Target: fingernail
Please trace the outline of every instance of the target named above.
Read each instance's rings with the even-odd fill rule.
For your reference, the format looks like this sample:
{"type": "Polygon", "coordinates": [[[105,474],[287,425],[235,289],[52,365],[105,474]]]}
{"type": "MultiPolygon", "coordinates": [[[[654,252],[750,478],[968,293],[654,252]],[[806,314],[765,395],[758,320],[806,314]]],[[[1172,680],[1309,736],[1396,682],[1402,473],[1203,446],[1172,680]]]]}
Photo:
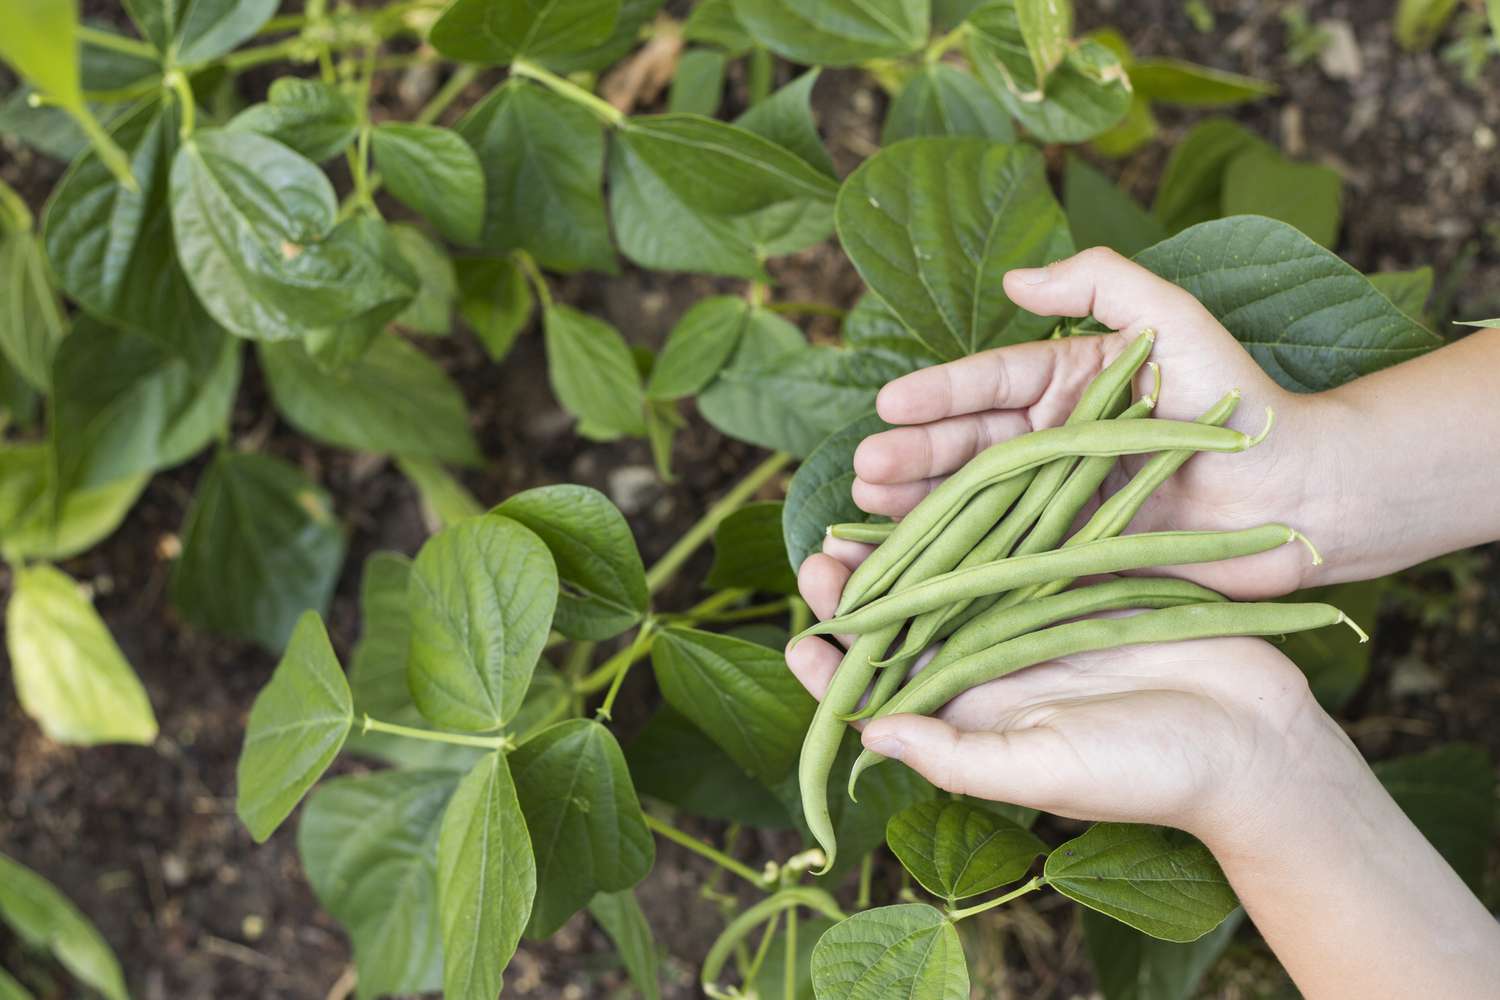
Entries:
{"type": "Polygon", "coordinates": [[[904,743],[898,738],[891,736],[882,736],[870,740],[865,743],[866,748],[889,759],[896,760],[901,760],[905,750],[904,743]]]}
{"type": "Polygon", "coordinates": [[[1037,268],[1021,269],[1013,273],[1019,274],[1021,283],[1025,285],[1036,285],[1047,282],[1050,278],[1050,268],[1037,268]]]}

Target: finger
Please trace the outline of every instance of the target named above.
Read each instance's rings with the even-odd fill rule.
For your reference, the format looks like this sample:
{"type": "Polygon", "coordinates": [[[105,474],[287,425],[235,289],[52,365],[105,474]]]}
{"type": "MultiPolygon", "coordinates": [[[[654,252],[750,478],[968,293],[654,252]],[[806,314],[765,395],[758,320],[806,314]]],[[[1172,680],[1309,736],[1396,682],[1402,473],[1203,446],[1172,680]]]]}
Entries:
{"type": "Polygon", "coordinates": [[[1011,410],[1002,412],[996,411],[941,420],[918,427],[902,427],[869,436],[859,444],[853,458],[853,466],[858,477],[870,483],[896,484],[948,474],[991,445],[1016,437],[1032,429],[1024,413],[1011,410]]]}
{"type": "Polygon", "coordinates": [[[988,731],[962,731],[939,719],[913,715],[895,715],[869,722],[862,735],[864,747],[889,758],[900,760],[936,786],[951,792],[1037,808],[1057,795],[1058,772],[1048,756],[1058,750],[1055,735],[1043,727],[1004,733],[988,731]]]}
{"type": "Polygon", "coordinates": [[[876,547],[868,543],[855,542],[826,535],[822,544],[822,552],[852,570],[864,561],[876,547]]]}
{"type": "Polygon", "coordinates": [[[1051,384],[1061,341],[1034,341],[989,351],[907,374],[886,384],[877,395],[877,411],[884,420],[898,424],[924,423],[953,416],[992,410],[1023,409],[1038,402],[1051,384]]]}
{"type": "Polygon", "coordinates": [[[835,615],[838,602],[851,571],[847,565],[829,555],[815,553],[803,561],[798,573],[798,589],[814,614],[822,621],[835,615]]]}
{"type": "Polygon", "coordinates": [[[1005,292],[1019,307],[1042,315],[1082,317],[1091,315],[1113,330],[1132,333],[1148,326],[1160,326],[1174,319],[1201,319],[1206,311],[1189,293],[1112,250],[1098,246],[1046,267],[1011,270],[1002,278],[1005,292]]]}
{"type": "Polygon", "coordinates": [[[897,517],[903,516],[918,504],[942,479],[930,479],[893,485],[872,484],[856,478],[851,487],[851,496],[857,506],[869,513],[897,517]]]}
{"type": "Polygon", "coordinates": [[[794,646],[789,644],[785,653],[788,666],[794,675],[815,699],[821,700],[842,658],[842,651],[820,638],[815,637],[803,640],[794,646]]]}

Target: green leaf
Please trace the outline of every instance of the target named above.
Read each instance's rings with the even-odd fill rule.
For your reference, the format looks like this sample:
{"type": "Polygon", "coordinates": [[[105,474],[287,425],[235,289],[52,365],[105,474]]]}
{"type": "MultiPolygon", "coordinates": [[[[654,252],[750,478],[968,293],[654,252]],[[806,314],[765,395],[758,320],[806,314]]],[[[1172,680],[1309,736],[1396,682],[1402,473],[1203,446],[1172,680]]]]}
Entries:
{"type": "Polygon", "coordinates": [[[783,538],[790,567],[795,571],[809,555],[820,551],[829,524],[864,520],[866,515],[853,502],[850,491],[855,477],[852,464],[853,454],[860,441],[872,434],[885,430],[891,426],[871,413],[853,421],[825,438],[803,461],[790,482],[783,512],[783,538]]]}
{"type": "Polygon", "coordinates": [[[457,131],[474,148],[484,172],[485,210],[481,246],[497,254],[523,248],[546,268],[562,271],[593,270],[612,272],[615,268],[602,191],[604,148],[603,128],[590,112],[549,90],[514,78],[493,91],[457,123],[457,131]]]}
{"type": "Polygon", "coordinates": [[[812,979],[818,1000],[853,1000],[865,997],[903,996],[928,1000],[968,1000],[970,984],[962,946],[955,926],[933,907],[923,904],[901,904],[862,911],[833,926],[819,940],[812,954],[812,979]]]}
{"type": "Polygon", "coordinates": [[[259,344],[259,356],[277,409],[299,430],[319,440],[358,450],[425,456],[462,464],[477,464],[481,459],[462,394],[441,369],[415,347],[392,335],[380,335],[365,354],[341,371],[326,372],[299,343],[259,344]]]}
{"type": "Polygon", "coordinates": [[[474,245],[481,239],[485,205],[485,177],[476,153],[458,133],[444,128],[407,123],[383,123],[373,131],[371,140],[375,164],[393,196],[432,222],[441,233],[458,243],[474,245]]]}
{"type": "Polygon", "coordinates": [[[660,1000],[660,961],[649,923],[633,892],[625,890],[619,892],[599,893],[588,904],[589,912],[613,943],[632,981],[645,1000],[660,1000]]]}
{"type": "Polygon", "coordinates": [[[796,576],[785,562],[781,530],[783,504],[779,501],[766,501],[748,504],[725,518],[716,528],[714,537],[715,557],[705,585],[713,589],[743,588],[781,594],[795,594],[797,590],[796,576]]]}
{"type": "Polygon", "coordinates": [[[814,705],[785,667],[784,655],[751,642],[694,629],[671,627],[659,633],[652,647],[652,664],[665,701],[684,714],[690,714],[746,773],[769,784],[782,780],[793,767],[814,705]]]}
{"type": "Polygon", "coordinates": [[[564,305],[550,305],[544,311],[544,332],[548,361],[548,376],[554,393],[564,408],[601,437],[642,436],[646,431],[643,413],[644,399],[641,378],[628,346],[617,330],[604,321],[564,305]]]}
{"type": "Polygon", "coordinates": [[[0,233],[0,360],[6,360],[28,385],[41,392],[48,392],[51,384],[51,363],[57,348],[67,332],[67,321],[51,285],[41,244],[29,231],[0,233]]]}
{"type": "Polygon", "coordinates": [[[1073,12],[1071,0],[1014,0],[1018,26],[1031,61],[1035,80],[1046,81],[1067,55],[1072,32],[1073,12]]]}
{"type": "Polygon", "coordinates": [[[1136,261],[1189,291],[1223,322],[1265,370],[1283,387],[1296,391],[1321,391],[1441,346],[1442,340],[1402,313],[1353,268],[1291,227],[1269,219],[1239,217],[1198,225],[1138,254],[1136,261]]]}
{"type": "Polygon", "coordinates": [[[1487,751],[1477,744],[1454,743],[1421,753],[1375,763],[1375,773],[1405,813],[1475,893],[1483,898],[1488,851],[1494,839],[1496,806],[1494,766],[1487,751]]]}
{"type": "Polygon", "coordinates": [[[1166,238],[1166,232],[1159,222],[1107,177],[1078,157],[1069,155],[1064,173],[1063,200],[1075,245],[1079,248],[1107,246],[1126,256],[1131,256],[1166,238]]]}
{"type": "Polygon", "coordinates": [[[1197,940],[1219,925],[1237,906],[1234,892],[1206,847],[1185,833],[1161,827],[1099,822],[1082,835],[1052,850],[1043,872],[1048,883],[1064,895],[1158,939],[1181,942],[1197,940]]]}
{"type": "Polygon", "coordinates": [[[987,88],[970,74],[947,63],[939,62],[925,64],[909,78],[891,105],[882,131],[882,144],[889,145],[904,139],[926,136],[971,136],[1005,142],[1015,141],[1014,129],[1006,109],[987,88]]]}
{"type": "Polygon", "coordinates": [[[409,456],[398,456],[397,465],[401,472],[417,489],[421,499],[424,516],[428,523],[442,527],[466,518],[482,514],[484,509],[459,481],[436,460],[409,456]]]}
{"type": "Polygon", "coordinates": [[[669,113],[695,114],[712,117],[717,111],[722,99],[727,59],[724,53],[708,49],[692,48],[682,54],[669,91],[668,108],[669,113]]]}
{"type": "Polygon", "coordinates": [[[1159,131],[1159,125],[1151,109],[1150,103],[1137,93],[1133,94],[1129,108],[1119,123],[1091,139],[1091,147],[1102,156],[1113,158],[1125,157],[1134,152],[1156,137],[1159,131]]]}
{"type": "Polygon", "coordinates": [[[454,265],[444,249],[414,225],[397,224],[390,227],[390,232],[404,258],[419,280],[415,299],[392,320],[396,326],[411,332],[441,335],[451,333],[451,316],[458,294],[458,285],[454,265]]]}
{"type": "Polygon", "coordinates": [[[537,892],[526,934],[533,938],[547,938],[597,893],[629,889],[647,875],[655,858],[654,842],[645,822],[622,754],[612,734],[595,720],[573,719],[549,727],[528,740],[509,756],[516,789],[535,853],[537,892]]]}
{"type": "Polygon", "coordinates": [[[1199,985],[1204,976],[1229,946],[1244,917],[1243,910],[1236,910],[1213,931],[1194,942],[1182,943],[1156,940],[1093,910],[1083,909],[1082,923],[1098,986],[1106,1000],[1187,1000],[1199,994],[1199,985]]]}
{"type": "Polygon", "coordinates": [[[765,786],[751,777],[687,716],[666,704],[658,709],[625,752],[632,780],[639,793],[682,809],[691,815],[766,828],[786,828],[792,825],[786,806],[765,786]]]}
{"type": "Polygon", "coordinates": [[[941,799],[915,804],[892,817],[886,828],[886,840],[904,867],[927,891],[951,903],[988,892],[1024,877],[1035,858],[1048,852],[1045,844],[1030,831],[995,814],[961,800],[941,799]]]}
{"type": "Polygon", "coordinates": [[[1395,16],[1395,38],[1404,50],[1415,52],[1431,48],[1453,15],[1458,6],[1458,0],[1399,0],[1395,16]]]}
{"type": "Polygon", "coordinates": [[[84,107],[80,83],[77,33],[78,19],[77,2],[48,2],[44,0],[2,0],[0,11],[7,29],[0,39],[0,58],[10,63],[21,76],[27,78],[54,101],[70,109],[84,107]]]}
{"type": "Polygon", "coordinates": [[[482,515],[445,528],[424,544],[413,565],[408,597],[412,626],[407,678],[416,706],[437,726],[467,730],[494,730],[506,724],[518,711],[549,630],[558,593],[557,573],[551,556],[540,538],[519,523],[500,516],[482,515]]]}
{"type": "Polygon", "coordinates": [[[694,4],[682,28],[684,40],[717,46],[731,56],[745,55],[755,43],[736,14],[734,0],[701,0],[694,4]]]}
{"type": "Polygon", "coordinates": [[[534,488],[514,495],[493,509],[493,513],[520,523],[536,535],[550,549],[561,588],[552,627],[573,640],[599,640],[614,637],[639,622],[650,604],[644,568],[628,523],[615,505],[603,494],[586,486],[564,484],[534,488]]]}
{"type": "Polygon", "coordinates": [[[330,497],[286,462],[264,455],[231,452],[221,450],[200,480],[182,532],[183,551],[170,579],[170,602],[183,618],[194,625],[253,640],[274,652],[282,649],[304,610],[323,611],[332,593],[345,550],[344,533],[332,515],[330,497]]]}
{"type": "Polygon", "coordinates": [[[1196,126],[1172,151],[1157,191],[1152,211],[1171,234],[1198,223],[1215,219],[1220,216],[1225,171],[1232,160],[1248,150],[1269,148],[1263,141],[1236,123],[1225,119],[1209,119],[1196,126]]]}
{"type": "MultiPolygon", "coordinates": [[[[1338,710],[1356,693],[1368,675],[1371,652],[1369,643],[1360,642],[1352,630],[1325,629],[1287,635],[1278,648],[1302,670],[1318,703],[1331,712],[1338,710]]],[[[1318,602],[1331,603],[1343,610],[1354,622],[1365,623],[1374,631],[1382,595],[1389,585],[1388,578],[1346,583],[1300,591],[1287,597],[1288,601],[1318,602]]]]}
{"type": "Polygon", "coordinates": [[[858,300],[843,321],[841,332],[846,345],[865,353],[884,356],[893,364],[908,371],[938,363],[940,361],[883,301],[875,295],[866,291],[858,300]]]}
{"type": "Polygon", "coordinates": [[[55,483],[55,460],[49,444],[9,444],[0,446],[0,553],[10,560],[33,559],[63,560],[90,548],[112,532],[119,525],[147,482],[147,475],[130,476],[95,488],[72,491],[58,501],[55,483]]]}
{"type": "Polygon", "coordinates": [[[580,52],[608,40],[621,9],[621,0],[520,0],[514,3],[495,4],[487,0],[454,0],[431,29],[427,40],[443,54],[457,60],[503,65],[521,58],[537,59],[580,52]]]}
{"type": "Polygon", "coordinates": [[[276,140],[312,161],[320,163],[340,154],[354,141],[359,129],[358,112],[352,102],[340,89],[320,81],[298,77],[283,77],[274,81],[268,90],[268,100],[246,108],[227,123],[226,129],[252,131],[276,140]]]}
{"type": "Polygon", "coordinates": [[[664,4],[664,0],[621,0],[619,13],[608,38],[584,50],[548,56],[545,60],[546,66],[554,72],[565,76],[577,73],[595,73],[614,65],[639,45],[651,22],[664,4]]]}
{"type": "Polygon", "coordinates": [[[873,59],[902,56],[921,47],[926,42],[929,16],[929,0],[828,0],[815,4],[801,4],[788,0],[734,0],[734,13],[747,32],[759,43],[791,61],[810,65],[847,66],[873,59]]]}
{"type": "Polygon", "coordinates": [[[509,728],[511,734],[518,743],[523,743],[557,721],[570,714],[573,704],[573,688],[571,682],[562,674],[544,663],[534,673],[521,707],[511,722],[509,728]]]}
{"type": "Polygon", "coordinates": [[[253,36],[276,11],[280,0],[125,0],[125,6],[148,39],[164,54],[164,62],[173,65],[188,65],[209,61],[230,51],[253,36]]]}
{"type": "Polygon", "coordinates": [[[1230,162],[1224,173],[1222,211],[1223,215],[1262,215],[1292,225],[1323,246],[1330,247],[1336,242],[1341,218],[1342,179],[1337,171],[1320,165],[1293,163],[1269,148],[1245,151],[1230,162]]]}
{"type": "Polygon", "coordinates": [[[14,587],[6,615],[6,643],[18,700],[23,710],[40,724],[44,732],[56,742],[79,745],[110,743],[152,744],[159,729],[146,692],[102,621],[74,579],[46,564],[14,569],[14,587]]]}
{"type": "Polygon", "coordinates": [[[34,1000],[33,995],[0,967],[0,1000],[34,1000]]]}
{"type": "Polygon", "coordinates": [[[810,166],[831,178],[837,176],[830,156],[819,134],[811,107],[811,93],[820,75],[819,71],[815,69],[804,73],[748,109],[735,120],[735,125],[758,135],[792,152],[810,166]]]}
{"type": "Polygon", "coordinates": [[[283,822],[336,757],[352,728],[353,704],[350,689],[318,614],[309,610],[302,615],[268,685],[258,694],[249,716],[244,745],[238,762],[236,812],[257,842],[264,842],[283,822]]]}
{"type": "Polygon", "coordinates": [[[442,955],[436,889],[438,831],[441,818],[461,775],[440,769],[384,772],[335,779],[322,785],[309,798],[299,823],[297,845],[303,868],[321,905],[346,928],[353,943],[360,997],[437,991],[442,986],[442,955]]]}
{"type": "Polygon", "coordinates": [[[732,296],[714,296],[698,300],[681,318],[671,331],[653,366],[646,388],[647,397],[654,400],[669,400],[691,395],[702,389],[718,374],[734,351],[753,314],[752,308],[743,298],[732,296]]]}
{"type": "Polygon", "coordinates": [[[1419,322],[1423,321],[1427,301],[1431,296],[1434,280],[1434,272],[1430,266],[1425,265],[1413,270],[1368,274],[1367,277],[1374,286],[1405,314],[1419,322]]]}
{"type": "Polygon", "coordinates": [[[54,364],[50,433],[57,463],[56,488],[68,494],[138,474],[168,468],[189,459],[226,431],[240,376],[240,342],[210,326],[217,339],[215,363],[209,372],[196,373],[188,362],[167,352],[152,340],[83,319],[59,347],[54,364]]]}
{"type": "Polygon", "coordinates": [[[1273,83],[1172,58],[1157,58],[1134,61],[1129,68],[1130,81],[1137,93],[1146,100],[1190,107],[1221,107],[1235,105],[1275,95],[1280,89],[1273,83]]]}
{"type": "Polygon", "coordinates": [[[39,875],[0,853],[0,917],[27,946],[48,951],[76,979],[111,1000],[128,1000],[128,994],[118,960],[103,937],[78,908],[57,889],[39,875]]]}
{"type": "Polygon", "coordinates": [[[533,305],[533,297],[525,275],[509,258],[462,258],[454,262],[458,285],[458,307],[461,317],[473,330],[492,360],[502,361],[529,320],[533,305]]]}
{"type": "Polygon", "coordinates": [[[1000,277],[1011,268],[1046,264],[1073,252],[1065,217],[1048,187],[1043,157],[1034,149],[971,138],[923,138],[898,143],[873,156],[849,177],[840,191],[836,214],[841,243],[864,280],[937,355],[948,361],[989,348],[1045,337],[1054,321],[1019,310],[1004,294],[1000,277]]]}

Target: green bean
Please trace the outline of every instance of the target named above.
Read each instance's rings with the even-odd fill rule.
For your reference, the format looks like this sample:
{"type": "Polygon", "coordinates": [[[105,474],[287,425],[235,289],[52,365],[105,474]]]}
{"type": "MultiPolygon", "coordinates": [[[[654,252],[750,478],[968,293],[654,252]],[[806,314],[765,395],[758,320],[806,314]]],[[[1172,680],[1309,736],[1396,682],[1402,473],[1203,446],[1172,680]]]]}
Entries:
{"type": "Polygon", "coordinates": [[[894,522],[847,522],[828,525],[826,532],[828,537],[851,541],[878,545],[886,539],[895,527],[894,522]]]}
{"type": "Polygon", "coordinates": [[[1047,450],[1057,436],[1055,432],[1096,420],[1123,389],[1127,393],[1133,377],[1150,352],[1156,334],[1150,329],[1143,331],[1120,356],[1091,381],[1082,394],[1064,427],[1024,435],[988,448],[934,490],[901,521],[888,539],[892,544],[883,545],[852,572],[841,597],[838,614],[885,593],[925,545],[930,542],[965,501],[984,484],[1054,460],[1084,453],[1081,447],[1070,452],[1065,446],[1047,450]]]}
{"type": "Polygon", "coordinates": [[[1144,533],[1094,541],[1070,548],[1012,558],[939,575],[879,599],[855,611],[820,622],[799,633],[794,642],[811,635],[835,633],[863,633],[901,622],[915,615],[961,600],[1037,583],[1165,565],[1183,565],[1219,561],[1268,551],[1293,540],[1306,541],[1302,534],[1284,525],[1274,523],[1236,531],[1187,531],[1144,533]]]}
{"type": "MultiPolygon", "coordinates": [[[[1343,623],[1349,625],[1364,643],[1368,636],[1336,607],[1317,603],[1226,603],[1196,604],[1146,612],[1135,616],[1086,619],[1028,633],[957,660],[940,671],[923,671],[876,715],[929,714],[971,688],[1033,665],[1081,653],[1131,645],[1228,636],[1280,635],[1343,623]]],[[[882,758],[868,749],[859,756],[850,776],[850,795],[861,772],[882,758]]]]}

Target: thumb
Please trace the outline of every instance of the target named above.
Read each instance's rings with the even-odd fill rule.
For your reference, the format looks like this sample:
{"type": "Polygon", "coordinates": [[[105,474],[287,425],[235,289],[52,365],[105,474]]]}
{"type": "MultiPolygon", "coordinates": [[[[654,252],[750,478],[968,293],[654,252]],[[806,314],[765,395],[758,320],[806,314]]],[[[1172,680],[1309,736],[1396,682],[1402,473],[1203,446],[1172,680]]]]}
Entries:
{"type": "Polygon", "coordinates": [[[1046,768],[1037,766],[1046,752],[1046,730],[1027,729],[1004,733],[960,730],[940,719],[915,715],[893,715],[870,722],[862,733],[862,744],[873,752],[905,763],[935,786],[954,793],[1038,808],[1047,794],[1046,768]]]}
{"type": "Polygon", "coordinates": [[[1170,321],[1201,320],[1208,317],[1205,309],[1189,293],[1112,250],[1098,246],[1046,267],[1011,270],[1003,278],[1004,291],[1018,306],[1040,315],[1077,317],[1092,316],[1112,330],[1129,332],[1145,326],[1161,326],[1170,321]]]}

